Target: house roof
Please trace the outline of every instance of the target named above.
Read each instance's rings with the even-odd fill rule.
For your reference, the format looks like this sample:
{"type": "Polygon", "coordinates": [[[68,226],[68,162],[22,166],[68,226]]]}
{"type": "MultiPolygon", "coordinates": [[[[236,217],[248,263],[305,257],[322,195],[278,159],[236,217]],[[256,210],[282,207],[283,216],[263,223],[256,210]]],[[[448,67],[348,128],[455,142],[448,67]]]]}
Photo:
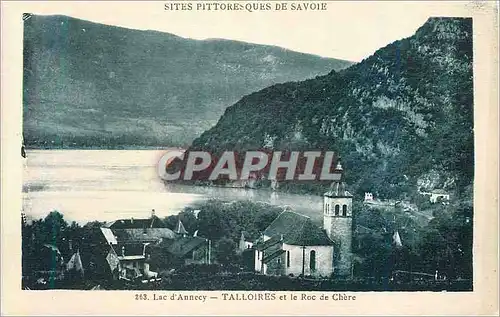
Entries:
{"type": "Polygon", "coordinates": [[[292,245],[309,245],[313,246],[324,245],[333,245],[333,242],[322,229],[315,225],[309,217],[290,211],[284,211],[269,225],[264,232],[264,235],[280,240],[283,235],[283,242],[292,245]]]}
{"type": "Polygon", "coordinates": [[[205,238],[195,237],[182,237],[175,240],[169,240],[162,242],[162,246],[166,248],[168,252],[172,254],[177,256],[182,257],[194,250],[206,242],[205,238]]]}
{"type": "Polygon", "coordinates": [[[144,219],[135,219],[133,218],[116,220],[106,224],[104,227],[112,229],[131,229],[154,228],[164,228],[165,226],[161,219],[156,216],[152,216],[152,217],[144,219]]]}
{"type": "Polygon", "coordinates": [[[143,229],[118,229],[112,230],[116,240],[120,243],[137,242],[147,242],[159,240],[164,239],[176,239],[175,233],[171,230],[167,228],[145,228],[143,229]]]}
{"type": "Polygon", "coordinates": [[[100,228],[100,229],[104,236],[106,240],[109,244],[115,245],[118,243],[115,236],[112,231],[111,229],[102,227],[104,228],[100,228]]]}
{"type": "Polygon", "coordinates": [[[188,233],[185,228],[181,220],[179,220],[175,230],[175,233],[180,234],[186,234],[188,233]]]}
{"type": "Polygon", "coordinates": [[[133,255],[131,256],[118,256],[118,259],[121,260],[127,261],[128,260],[132,261],[135,260],[141,260],[146,258],[142,255],[133,255]]]}

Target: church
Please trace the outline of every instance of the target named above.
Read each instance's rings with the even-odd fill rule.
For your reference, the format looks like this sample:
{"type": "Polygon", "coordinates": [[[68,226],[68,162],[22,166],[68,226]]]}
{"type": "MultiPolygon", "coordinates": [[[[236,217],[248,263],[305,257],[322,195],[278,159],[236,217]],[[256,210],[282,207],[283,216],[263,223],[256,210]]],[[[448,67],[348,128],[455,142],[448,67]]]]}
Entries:
{"type": "Polygon", "coordinates": [[[247,249],[247,253],[251,252],[253,270],[262,274],[275,275],[328,277],[333,276],[347,276],[351,274],[352,262],[352,202],[353,196],[347,191],[341,165],[339,162],[335,170],[342,174],[339,180],[332,183],[329,190],[323,196],[323,228],[318,226],[307,216],[291,211],[283,211],[264,231],[261,239],[254,244],[245,242],[243,237],[239,247],[247,249]]]}

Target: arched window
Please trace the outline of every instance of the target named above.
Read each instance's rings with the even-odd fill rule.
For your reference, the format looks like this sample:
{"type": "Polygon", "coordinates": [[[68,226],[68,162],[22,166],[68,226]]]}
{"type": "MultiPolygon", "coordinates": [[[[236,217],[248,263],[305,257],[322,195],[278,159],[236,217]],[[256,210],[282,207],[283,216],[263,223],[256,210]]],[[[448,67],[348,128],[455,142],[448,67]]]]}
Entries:
{"type": "Polygon", "coordinates": [[[344,204],[342,208],[342,216],[345,216],[343,217],[347,216],[347,205],[344,204]]]}
{"type": "Polygon", "coordinates": [[[311,250],[310,253],[310,268],[311,272],[315,271],[316,269],[316,254],[315,250],[311,250]]]}
{"type": "Polygon", "coordinates": [[[290,267],[290,251],[287,251],[287,267],[290,267]]]}
{"type": "Polygon", "coordinates": [[[335,216],[338,216],[340,211],[340,205],[335,205],[335,216]]]}

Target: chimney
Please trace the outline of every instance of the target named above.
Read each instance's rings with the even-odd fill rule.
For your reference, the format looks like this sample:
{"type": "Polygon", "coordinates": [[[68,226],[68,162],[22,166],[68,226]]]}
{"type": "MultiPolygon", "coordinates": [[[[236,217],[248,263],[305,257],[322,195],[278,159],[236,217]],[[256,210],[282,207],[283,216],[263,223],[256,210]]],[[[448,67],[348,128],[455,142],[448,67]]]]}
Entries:
{"type": "Polygon", "coordinates": [[[156,216],[155,215],[155,209],[152,209],[151,216],[152,217],[156,216]]]}
{"type": "Polygon", "coordinates": [[[133,216],[132,218],[131,216],[131,224],[133,224],[134,220],[133,216]]]}

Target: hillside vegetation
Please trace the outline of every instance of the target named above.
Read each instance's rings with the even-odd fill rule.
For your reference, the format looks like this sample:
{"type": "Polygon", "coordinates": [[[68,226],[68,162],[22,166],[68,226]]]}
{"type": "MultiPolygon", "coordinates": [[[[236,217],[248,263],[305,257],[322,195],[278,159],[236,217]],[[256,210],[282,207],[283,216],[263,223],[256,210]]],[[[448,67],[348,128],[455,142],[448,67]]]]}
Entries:
{"type": "MultiPolygon", "coordinates": [[[[193,142],[191,149],[203,149],[218,153],[224,150],[236,150],[240,151],[265,148],[275,150],[328,150],[337,152],[342,158],[347,181],[355,192],[373,191],[377,197],[400,197],[419,186],[429,189],[442,188],[453,191],[471,191],[474,167],[473,118],[472,18],[430,18],[413,36],[389,44],[361,62],[341,71],[333,71],[326,75],[304,81],[277,84],[246,96],[226,110],[216,126],[204,133],[193,142]]],[[[311,185],[287,184],[295,190],[312,190],[321,193],[325,188],[303,188],[311,185]]]]}

